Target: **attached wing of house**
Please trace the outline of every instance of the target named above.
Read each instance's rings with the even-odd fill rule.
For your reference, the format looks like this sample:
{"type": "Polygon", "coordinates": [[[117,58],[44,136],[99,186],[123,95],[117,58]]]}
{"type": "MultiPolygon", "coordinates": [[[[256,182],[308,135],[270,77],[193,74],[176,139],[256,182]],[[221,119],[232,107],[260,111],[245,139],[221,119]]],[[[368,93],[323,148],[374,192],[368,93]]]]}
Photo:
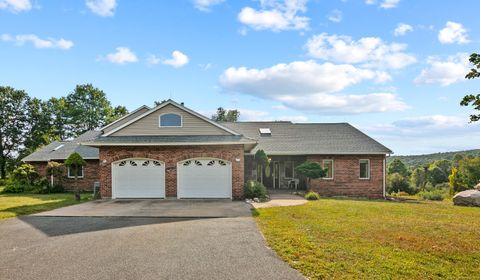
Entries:
{"type": "Polygon", "coordinates": [[[98,131],[89,132],[69,142],[55,142],[25,158],[26,162],[45,163],[50,160],[64,160],[72,151],[76,151],[86,158],[91,157],[93,165],[82,174],[87,186],[93,184],[89,176],[100,183],[102,196],[114,198],[227,198],[242,199],[245,181],[252,179],[262,181],[267,187],[277,189],[306,188],[304,179],[295,174],[295,166],[306,160],[316,161],[329,170],[328,178],[314,181],[309,187],[325,195],[340,195],[378,197],[383,196],[384,186],[385,155],[393,153],[387,148],[350,125],[345,123],[331,124],[296,124],[289,122],[255,122],[217,123],[172,100],[168,100],[153,108],[143,106],[124,117],[98,131]],[[265,151],[271,160],[267,168],[256,166],[253,155],[260,149],[265,151]]]}

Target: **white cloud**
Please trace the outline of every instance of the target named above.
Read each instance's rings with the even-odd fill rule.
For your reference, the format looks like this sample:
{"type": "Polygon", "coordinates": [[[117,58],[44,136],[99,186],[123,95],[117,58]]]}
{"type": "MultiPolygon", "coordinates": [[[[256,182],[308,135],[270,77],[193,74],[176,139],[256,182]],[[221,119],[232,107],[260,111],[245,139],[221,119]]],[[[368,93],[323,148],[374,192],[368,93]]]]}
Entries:
{"type": "Polygon", "coordinates": [[[464,44],[470,42],[468,38],[467,31],[463,26],[462,24],[454,22],[448,21],[443,29],[440,30],[438,34],[438,40],[443,44],[451,44],[455,43],[460,44],[464,44]]]}
{"type": "Polygon", "coordinates": [[[396,8],[398,5],[400,1],[401,0],[385,0],[380,4],[380,8],[381,7],[385,9],[396,8]]]}
{"type": "Polygon", "coordinates": [[[155,55],[149,55],[146,59],[146,63],[150,65],[156,65],[160,63],[161,61],[161,59],[155,55]]]}
{"type": "Polygon", "coordinates": [[[415,78],[414,82],[418,84],[438,84],[442,86],[447,86],[454,83],[465,80],[465,75],[469,72],[468,55],[463,53],[459,53],[453,56],[449,56],[446,60],[443,61],[436,57],[429,57],[427,61],[429,67],[421,71],[420,75],[415,78]]]}
{"type": "Polygon", "coordinates": [[[401,69],[417,61],[413,55],[403,52],[407,48],[406,44],[393,43],[387,44],[377,37],[363,37],[356,41],[348,36],[329,35],[325,32],[310,38],[305,46],[310,56],[325,60],[333,60],[342,63],[361,63],[366,67],[390,68],[395,69],[401,69]]]}
{"type": "Polygon", "coordinates": [[[176,50],[172,52],[172,58],[168,59],[162,61],[163,64],[170,65],[176,68],[178,68],[182,67],[187,64],[188,64],[189,60],[188,56],[181,52],[177,50],[176,50]]]}
{"type": "Polygon", "coordinates": [[[290,121],[296,123],[304,122],[309,121],[307,117],[303,115],[292,115],[276,116],[272,116],[271,112],[253,110],[249,109],[245,109],[239,108],[241,109],[237,109],[240,111],[240,115],[239,120],[242,121],[290,121]]]}
{"type": "Polygon", "coordinates": [[[210,70],[213,66],[213,64],[212,63],[209,63],[205,64],[198,64],[199,67],[204,71],[210,70]]]}
{"type": "Polygon", "coordinates": [[[307,17],[296,15],[301,12],[306,12],[306,6],[307,0],[286,0],[282,1],[278,0],[260,0],[261,7],[259,10],[249,7],[244,7],[238,15],[238,20],[242,23],[256,30],[271,30],[275,31],[290,30],[298,30],[307,29],[308,27],[309,18],[307,17]]]}
{"type": "Polygon", "coordinates": [[[337,23],[342,21],[343,17],[343,13],[341,11],[337,10],[333,10],[328,16],[328,19],[333,22],[335,22],[337,23]]]}
{"type": "Polygon", "coordinates": [[[287,64],[279,64],[263,69],[249,69],[245,67],[226,69],[220,78],[219,82],[223,89],[234,92],[238,92],[281,102],[284,106],[316,113],[324,113],[341,114],[406,110],[407,105],[394,94],[386,93],[363,94],[357,95],[347,95],[337,93],[350,86],[368,80],[374,80],[378,77],[378,73],[372,70],[359,68],[346,64],[337,65],[330,63],[319,64],[313,61],[298,61],[287,64]]]}
{"type": "Polygon", "coordinates": [[[394,36],[404,36],[406,33],[411,32],[413,31],[413,27],[411,25],[403,23],[399,23],[395,29],[394,32],[394,36]]]}
{"type": "Polygon", "coordinates": [[[113,16],[117,5],[116,0],[86,0],[86,6],[94,13],[98,15],[106,17],[109,16],[113,16]]]}
{"type": "Polygon", "coordinates": [[[210,11],[212,6],[217,5],[225,1],[226,0],[193,0],[195,8],[201,11],[206,12],[210,11]]]}
{"type": "Polygon", "coordinates": [[[126,47],[116,47],[116,52],[108,54],[107,53],[106,59],[111,62],[117,64],[123,64],[137,62],[138,60],[136,54],[126,47]]]}
{"type": "MultiPolygon", "coordinates": [[[[386,9],[396,8],[400,2],[400,0],[385,0],[381,2],[380,3],[379,7],[386,9]]],[[[365,0],[365,3],[368,5],[373,5],[377,3],[377,1],[375,0],[365,0]]]]}
{"type": "Polygon", "coordinates": [[[23,45],[27,43],[31,43],[35,48],[43,49],[45,48],[66,50],[72,48],[74,44],[72,41],[66,40],[62,38],[58,39],[51,38],[43,39],[39,38],[37,35],[31,34],[25,34],[13,36],[8,34],[2,34],[0,38],[2,41],[13,42],[17,45],[23,45]]]}
{"type": "Polygon", "coordinates": [[[30,0],[0,0],[0,9],[4,9],[13,13],[17,13],[31,10],[32,6],[30,0]]]}

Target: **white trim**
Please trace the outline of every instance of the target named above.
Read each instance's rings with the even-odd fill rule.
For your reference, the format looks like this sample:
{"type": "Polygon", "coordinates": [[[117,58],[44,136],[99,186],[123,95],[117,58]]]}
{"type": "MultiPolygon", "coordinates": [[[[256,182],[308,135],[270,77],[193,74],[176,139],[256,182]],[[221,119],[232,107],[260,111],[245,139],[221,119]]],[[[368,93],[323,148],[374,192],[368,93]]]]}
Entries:
{"type": "Polygon", "coordinates": [[[327,161],[331,161],[332,165],[331,163],[332,168],[331,172],[332,176],[330,177],[324,177],[321,179],[328,180],[334,180],[334,169],[335,171],[334,164],[334,159],[323,159],[322,162],[322,168],[325,169],[325,162],[327,161]]]}
{"type": "MultiPolygon", "coordinates": [[[[306,152],[308,153],[302,152],[272,152],[264,151],[270,156],[277,156],[290,155],[294,156],[299,155],[297,156],[306,155],[390,155],[390,153],[384,152],[331,152],[327,153],[315,152],[306,152]]],[[[254,155],[256,153],[250,153],[250,155],[254,155]]]]}
{"type": "Polygon", "coordinates": [[[150,110],[149,106],[143,105],[142,106],[129,113],[114,121],[108,124],[101,128],[100,129],[101,131],[120,121],[133,114],[139,111],[144,108],[148,110],[150,110]]]}
{"type": "Polygon", "coordinates": [[[371,159],[359,159],[359,179],[362,180],[370,180],[371,171],[370,160],[371,159]],[[361,166],[361,164],[360,166],[361,161],[367,161],[368,165],[368,177],[364,178],[361,177],[361,169],[360,171],[361,166]]]}
{"type": "Polygon", "coordinates": [[[384,158],[383,161],[383,197],[386,198],[386,158],[384,158]]]}
{"type": "Polygon", "coordinates": [[[168,113],[163,113],[159,115],[159,128],[182,128],[183,126],[183,115],[179,114],[180,113],[170,112],[166,112],[168,113]],[[180,116],[180,122],[181,122],[180,126],[162,126],[161,123],[161,117],[165,115],[175,115],[180,116]]]}
{"type": "Polygon", "coordinates": [[[192,146],[199,145],[231,145],[236,144],[240,145],[249,144],[256,144],[256,142],[166,142],[154,143],[150,142],[148,143],[97,143],[93,142],[91,143],[83,143],[84,145],[89,146],[99,147],[100,146],[179,146],[194,145],[192,146]]]}
{"type": "MultiPolygon", "coordinates": [[[[74,179],[75,177],[76,176],[71,176],[70,174],[70,170],[71,166],[68,166],[67,169],[67,178],[74,179]]],[[[82,176],[77,176],[77,178],[84,178],[84,170],[85,172],[83,165],[82,167],[82,176]]]]}
{"type": "Polygon", "coordinates": [[[172,105],[205,121],[217,127],[234,135],[239,135],[238,133],[219,124],[202,115],[183,106],[177,103],[172,100],[167,100],[169,101],[164,102],[147,112],[130,121],[129,121],[122,125],[108,132],[101,136],[108,136],[114,133],[135,122],[151,114],[168,105],[172,105]]]}

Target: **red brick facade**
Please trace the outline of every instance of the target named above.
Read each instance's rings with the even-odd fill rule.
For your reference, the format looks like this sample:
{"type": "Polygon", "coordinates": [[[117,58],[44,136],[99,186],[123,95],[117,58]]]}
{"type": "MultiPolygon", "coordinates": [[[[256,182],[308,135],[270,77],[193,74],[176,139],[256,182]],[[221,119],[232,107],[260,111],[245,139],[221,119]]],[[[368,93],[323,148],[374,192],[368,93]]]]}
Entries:
{"type": "Polygon", "coordinates": [[[186,159],[206,157],[222,159],[232,162],[232,195],[234,199],[242,199],[244,187],[244,152],[243,145],[229,145],[217,146],[208,146],[137,146],[139,147],[104,146],[100,147],[100,163],[99,167],[100,171],[100,176],[101,194],[103,198],[107,198],[111,197],[112,189],[111,167],[113,162],[130,158],[147,158],[161,161],[165,163],[166,179],[166,197],[177,197],[177,163],[186,159]],[[240,158],[240,161],[235,160],[240,158]]]}
{"type": "MultiPolygon", "coordinates": [[[[99,160],[86,160],[87,164],[84,168],[84,178],[78,178],[77,181],[78,187],[83,191],[93,191],[94,182],[99,182],[100,178],[99,173],[99,160]]],[[[47,162],[29,162],[29,164],[33,165],[37,171],[41,176],[46,176],[47,162]]],[[[67,178],[67,173],[65,170],[65,176],[62,183],[63,187],[67,190],[73,190],[74,186],[74,178],[67,178]]],[[[56,162],[61,162],[60,160],[56,162]]]]}
{"type": "Polygon", "coordinates": [[[384,163],[385,155],[332,155],[330,156],[317,155],[313,156],[308,156],[307,159],[322,164],[323,159],[334,159],[334,166],[333,179],[319,179],[311,180],[310,187],[312,190],[317,192],[321,195],[328,196],[343,196],[356,197],[379,198],[383,198],[384,172],[384,163]],[[370,179],[360,179],[360,166],[359,159],[370,159],[370,179]]]}

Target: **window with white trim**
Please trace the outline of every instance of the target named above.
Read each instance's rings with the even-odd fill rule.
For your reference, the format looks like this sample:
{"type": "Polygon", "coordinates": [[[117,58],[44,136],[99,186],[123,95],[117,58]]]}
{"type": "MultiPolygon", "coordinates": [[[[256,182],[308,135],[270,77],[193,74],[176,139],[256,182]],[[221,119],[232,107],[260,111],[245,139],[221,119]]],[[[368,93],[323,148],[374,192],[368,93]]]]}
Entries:
{"type": "Polygon", "coordinates": [[[323,169],[326,169],[327,172],[325,177],[323,178],[326,179],[333,179],[334,173],[334,163],[333,159],[325,159],[327,160],[323,160],[323,169]]]}
{"type": "Polygon", "coordinates": [[[360,159],[359,162],[360,174],[359,178],[362,179],[369,179],[370,177],[370,160],[366,159],[360,159]]]}
{"type": "MultiPolygon", "coordinates": [[[[75,167],[71,166],[69,166],[68,169],[68,178],[75,178],[75,167]]],[[[78,167],[77,170],[77,178],[83,178],[84,176],[84,167],[78,167]]]]}
{"type": "Polygon", "coordinates": [[[172,113],[168,113],[160,115],[159,120],[159,127],[182,127],[182,117],[180,114],[172,113]]]}

